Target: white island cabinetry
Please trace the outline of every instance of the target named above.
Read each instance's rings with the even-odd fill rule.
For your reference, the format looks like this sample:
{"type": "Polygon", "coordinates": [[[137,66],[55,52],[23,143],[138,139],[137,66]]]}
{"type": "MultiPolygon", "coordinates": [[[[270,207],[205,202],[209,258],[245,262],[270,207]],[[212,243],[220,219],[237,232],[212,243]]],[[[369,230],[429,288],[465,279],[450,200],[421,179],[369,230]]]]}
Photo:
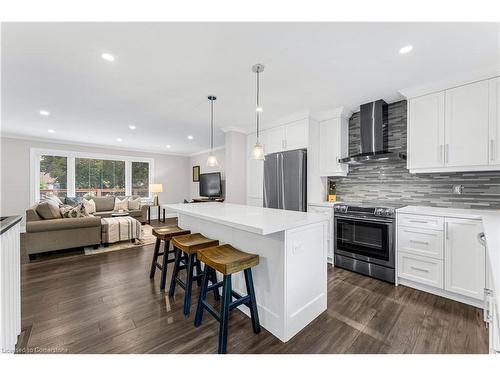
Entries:
{"type": "MultiPolygon", "coordinates": [[[[163,205],[168,211],[177,213],[179,226],[213,239],[217,239],[222,244],[227,243],[243,251],[260,255],[260,264],[253,269],[256,297],[261,325],[285,343],[326,309],[327,299],[327,254],[328,220],[324,215],[318,214],[223,203],[199,203],[197,204],[181,204],[163,205]]],[[[246,296],[245,282],[242,273],[233,275],[233,289],[246,296]]],[[[249,315],[247,306],[239,306],[240,310],[249,315]]]]}

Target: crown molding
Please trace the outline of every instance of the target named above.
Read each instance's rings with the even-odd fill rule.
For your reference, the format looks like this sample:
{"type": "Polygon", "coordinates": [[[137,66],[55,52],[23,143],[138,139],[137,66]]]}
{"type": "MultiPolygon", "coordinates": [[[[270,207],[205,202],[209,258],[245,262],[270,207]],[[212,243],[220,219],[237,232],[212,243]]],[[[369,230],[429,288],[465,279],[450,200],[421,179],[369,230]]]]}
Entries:
{"type": "Polygon", "coordinates": [[[230,127],[226,127],[220,128],[221,131],[225,133],[228,132],[236,132],[246,134],[248,134],[248,130],[240,127],[228,126],[230,127]]]}
{"type": "Polygon", "coordinates": [[[398,91],[405,99],[409,99],[433,93],[476,82],[493,78],[500,76],[500,70],[498,67],[483,71],[469,72],[451,77],[441,80],[432,82],[422,85],[402,89],[398,91]]]}
{"type": "MultiPolygon", "coordinates": [[[[205,149],[207,150],[198,151],[198,152],[187,155],[187,156],[191,157],[200,155],[204,154],[208,154],[211,150],[212,151],[211,149],[205,149]]],[[[213,148],[213,151],[217,151],[220,150],[225,149],[225,145],[223,146],[221,146],[213,148]]]]}
{"type": "Polygon", "coordinates": [[[320,111],[318,111],[311,115],[312,118],[317,121],[323,121],[331,119],[336,118],[342,117],[348,119],[352,116],[353,112],[353,111],[344,107],[338,107],[338,108],[320,111]]]}
{"type": "Polygon", "coordinates": [[[141,148],[135,148],[115,146],[108,145],[96,144],[63,140],[48,138],[28,136],[20,134],[1,132],[0,134],[0,138],[6,138],[23,140],[35,142],[39,142],[55,144],[62,145],[88,147],[96,148],[104,150],[129,151],[141,153],[162,155],[171,156],[190,157],[190,154],[186,154],[167,152],[152,150],[141,148]]]}

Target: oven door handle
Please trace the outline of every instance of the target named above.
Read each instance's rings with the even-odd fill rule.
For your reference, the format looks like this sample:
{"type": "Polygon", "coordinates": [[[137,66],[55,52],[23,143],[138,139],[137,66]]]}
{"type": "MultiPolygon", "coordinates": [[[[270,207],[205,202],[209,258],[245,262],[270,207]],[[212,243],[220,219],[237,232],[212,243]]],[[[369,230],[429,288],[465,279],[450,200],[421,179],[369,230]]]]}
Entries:
{"type": "Polygon", "coordinates": [[[374,222],[378,223],[393,224],[394,222],[394,220],[375,219],[369,218],[357,217],[343,216],[339,215],[335,215],[335,219],[340,219],[352,221],[374,222]]]}

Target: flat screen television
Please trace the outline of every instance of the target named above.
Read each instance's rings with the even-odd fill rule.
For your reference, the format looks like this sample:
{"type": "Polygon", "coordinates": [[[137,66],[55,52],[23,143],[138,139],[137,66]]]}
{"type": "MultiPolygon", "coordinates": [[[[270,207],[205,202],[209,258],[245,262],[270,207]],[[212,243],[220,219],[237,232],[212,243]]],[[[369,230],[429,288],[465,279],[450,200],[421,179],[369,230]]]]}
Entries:
{"type": "Polygon", "coordinates": [[[210,173],[200,174],[199,188],[199,192],[201,197],[216,198],[222,197],[221,175],[219,171],[215,173],[210,173]]]}

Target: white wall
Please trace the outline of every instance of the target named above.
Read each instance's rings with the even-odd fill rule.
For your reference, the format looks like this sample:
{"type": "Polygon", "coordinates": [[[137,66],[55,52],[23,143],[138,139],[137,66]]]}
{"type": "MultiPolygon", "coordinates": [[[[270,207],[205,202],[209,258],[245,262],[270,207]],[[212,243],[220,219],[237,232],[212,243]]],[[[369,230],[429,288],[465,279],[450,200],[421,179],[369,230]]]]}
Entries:
{"type": "Polygon", "coordinates": [[[223,181],[223,194],[225,194],[224,184],[225,178],[225,151],[224,147],[219,149],[215,150],[215,153],[219,166],[215,167],[210,167],[206,165],[207,158],[209,153],[207,152],[202,153],[191,156],[190,160],[189,183],[189,190],[190,194],[188,199],[199,197],[199,182],[192,182],[192,170],[193,166],[200,166],[200,173],[204,173],[221,172],[221,177],[223,181]]]}
{"type": "Polygon", "coordinates": [[[225,193],[226,202],[238,204],[246,204],[246,142],[247,136],[243,133],[235,131],[227,131],[225,134],[225,158],[228,162],[226,164],[226,195],[225,193]]]}
{"type": "MultiPolygon", "coordinates": [[[[25,211],[30,205],[30,148],[39,148],[110,154],[128,156],[134,156],[154,159],[154,182],[163,184],[163,193],[159,194],[160,203],[176,203],[191,198],[188,192],[190,191],[191,171],[188,157],[149,153],[75,145],[63,144],[1,137],[1,173],[0,188],[1,192],[0,211],[1,216],[16,215],[25,215],[25,211]]],[[[152,210],[153,215],[157,210],[152,210]]]]}

